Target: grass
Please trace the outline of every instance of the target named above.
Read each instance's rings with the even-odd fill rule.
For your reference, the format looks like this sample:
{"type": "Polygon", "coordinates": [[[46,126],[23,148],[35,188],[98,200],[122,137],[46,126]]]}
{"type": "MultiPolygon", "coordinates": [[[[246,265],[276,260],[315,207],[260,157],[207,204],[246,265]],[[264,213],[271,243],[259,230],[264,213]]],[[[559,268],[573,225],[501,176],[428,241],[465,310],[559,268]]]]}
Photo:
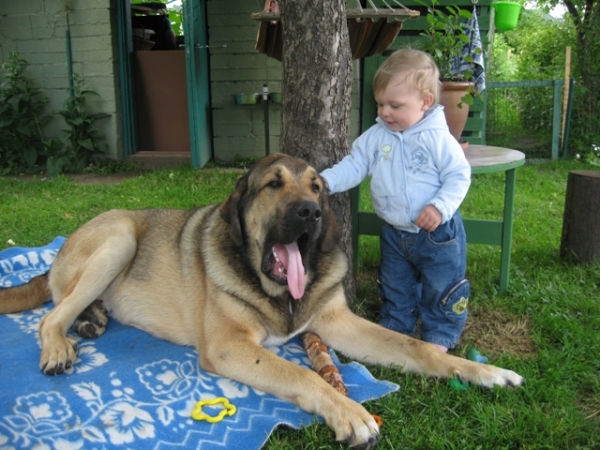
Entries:
{"type": "MultiPolygon", "coordinates": [[[[575,162],[559,162],[518,168],[511,278],[508,296],[498,296],[499,247],[468,245],[468,276],[473,284],[468,325],[455,353],[461,355],[473,344],[495,364],[517,371],[527,378],[526,386],[516,389],[484,389],[472,386],[465,391],[454,390],[445,381],[407,374],[389,368],[369,367],[376,377],[401,384],[401,391],[365,405],[369,411],[384,418],[380,449],[600,449],[600,267],[596,264],[574,265],[558,257],[567,175],[569,170],[595,168],[575,162]]],[[[215,168],[198,171],[183,167],[158,171],[114,185],[78,185],[67,177],[22,179],[12,177],[0,178],[0,248],[7,247],[8,239],[20,246],[44,245],[57,235],[68,235],[84,222],[106,209],[161,207],[187,208],[223,200],[234,184],[240,172],[215,168]]],[[[375,280],[379,254],[377,237],[361,237],[357,300],[352,307],[362,315],[375,319],[379,308],[375,280]]],[[[477,175],[461,210],[465,217],[499,219],[504,187],[502,174],[477,175]]],[[[343,448],[325,425],[315,425],[298,431],[283,427],[276,430],[264,448],[271,450],[328,449],[343,448]]],[[[368,189],[362,189],[362,209],[369,209],[368,189]]]]}

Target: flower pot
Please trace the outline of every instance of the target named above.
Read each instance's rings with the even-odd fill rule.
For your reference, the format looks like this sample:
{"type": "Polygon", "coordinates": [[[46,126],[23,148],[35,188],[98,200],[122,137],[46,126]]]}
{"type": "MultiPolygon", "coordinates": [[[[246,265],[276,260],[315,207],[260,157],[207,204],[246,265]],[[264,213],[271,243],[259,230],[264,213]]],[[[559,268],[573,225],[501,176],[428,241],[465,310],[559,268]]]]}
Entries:
{"type": "Polygon", "coordinates": [[[461,101],[462,97],[473,87],[473,83],[469,82],[460,82],[442,81],[442,90],[440,94],[440,99],[439,103],[444,107],[444,111],[450,132],[458,141],[468,120],[469,106],[461,101]]]}
{"type": "Polygon", "coordinates": [[[258,94],[254,93],[255,94],[246,94],[240,93],[242,94],[233,94],[236,104],[241,105],[243,105],[256,104],[258,100],[258,94]]]}
{"type": "Polygon", "coordinates": [[[511,1],[497,1],[490,4],[495,10],[495,14],[494,25],[497,30],[504,31],[508,31],[516,28],[522,6],[520,3],[511,1]]]}
{"type": "Polygon", "coordinates": [[[273,92],[269,94],[271,101],[276,104],[280,104],[282,100],[282,95],[281,93],[277,93],[273,92]]]}

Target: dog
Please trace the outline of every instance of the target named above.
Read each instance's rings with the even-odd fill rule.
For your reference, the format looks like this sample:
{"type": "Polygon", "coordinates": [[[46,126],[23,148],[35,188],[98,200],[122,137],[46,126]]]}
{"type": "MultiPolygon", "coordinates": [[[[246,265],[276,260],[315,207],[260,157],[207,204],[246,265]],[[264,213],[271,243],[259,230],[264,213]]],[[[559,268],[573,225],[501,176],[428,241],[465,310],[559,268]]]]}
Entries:
{"type": "Polygon", "coordinates": [[[278,152],[260,159],[237,183],[233,191],[223,203],[190,210],[113,210],[99,215],[73,233],[59,251],[48,275],[40,276],[24,286],[0,290],[0,312],[31,308],[52,298],[57,305],[40,321],[41,371],[56,376],[74,364],[77,344],[66,335],[72,325],[82,337],[94,338],[103,334],[108,320],[106,312],[119,321],[181,345],[196,346],[202,369],[230,378],[292,402],[305,411],[322,416],[339,441],[347,441],[353,448],[370,449],[378,442],[379,426],[363,406],[338,392],[313,371],[276,356],[263,346],[280,344],[303,332],[316,333],[328,346],[356,360],[444,378],[457,378],[488,387],[521,385],[524,379],[513,371],[474,362],[440,352],[433,345],[386,329],[350,312],[342,283],[347,271],[347,258],[339,246],[339,229],[331,211],[324,182],[315,169],[303,161],[278,152]]]}

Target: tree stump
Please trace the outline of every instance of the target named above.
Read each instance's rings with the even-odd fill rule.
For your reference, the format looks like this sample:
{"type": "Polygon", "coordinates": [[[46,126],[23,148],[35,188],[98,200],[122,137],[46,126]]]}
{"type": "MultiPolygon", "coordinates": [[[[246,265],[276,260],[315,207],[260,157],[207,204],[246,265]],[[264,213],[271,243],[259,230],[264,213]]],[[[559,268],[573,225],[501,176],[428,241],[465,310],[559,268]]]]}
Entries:
{"type": "Polygon", "coordinates": [[[560,252],[560,257],[579,262],[587,262],[594,261],[600,264],[600,171],[570,171],[568,175],[563,222],[560,252]]]}

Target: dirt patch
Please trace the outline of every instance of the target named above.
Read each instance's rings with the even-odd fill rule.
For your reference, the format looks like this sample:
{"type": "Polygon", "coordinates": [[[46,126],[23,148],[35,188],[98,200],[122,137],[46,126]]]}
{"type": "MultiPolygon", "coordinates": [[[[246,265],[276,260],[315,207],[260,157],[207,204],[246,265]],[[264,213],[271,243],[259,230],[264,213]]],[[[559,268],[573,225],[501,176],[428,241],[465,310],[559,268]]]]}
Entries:
{"type": "MultiPolygon", "coordinates": [[[[518,358],[537,355],[537,349],[533,341],[533,334],[530,329],[530,321],[528,317],[516,316],[500,310],[489,309],[489,305],[473,305],[469,304],[469,317],[459,343],[458,351],[474,346],[483,354],[494,359],[503,354],[508,354],[518,358]]],[[[378,321],[378,312],[381,306],[376,286],[374,282],[375,276],[373,271],[363,270],[356,273],[359,296],[363,301],[353,305],[353,309],[360,315],[372,321],[378,321]]]]}
{"type": "Polygon", "coordinates": [[[474,344],[481,353],[493,357],[502,354],[510,354],[518,357],[531,356],[537,353],[537,349],[533,341],[533,335],[530,330],[528,318],[511,315],[501,311],[485,309],[477,306],[470,309],[468,320],[461,338],[461,344],[474,344]]]}

